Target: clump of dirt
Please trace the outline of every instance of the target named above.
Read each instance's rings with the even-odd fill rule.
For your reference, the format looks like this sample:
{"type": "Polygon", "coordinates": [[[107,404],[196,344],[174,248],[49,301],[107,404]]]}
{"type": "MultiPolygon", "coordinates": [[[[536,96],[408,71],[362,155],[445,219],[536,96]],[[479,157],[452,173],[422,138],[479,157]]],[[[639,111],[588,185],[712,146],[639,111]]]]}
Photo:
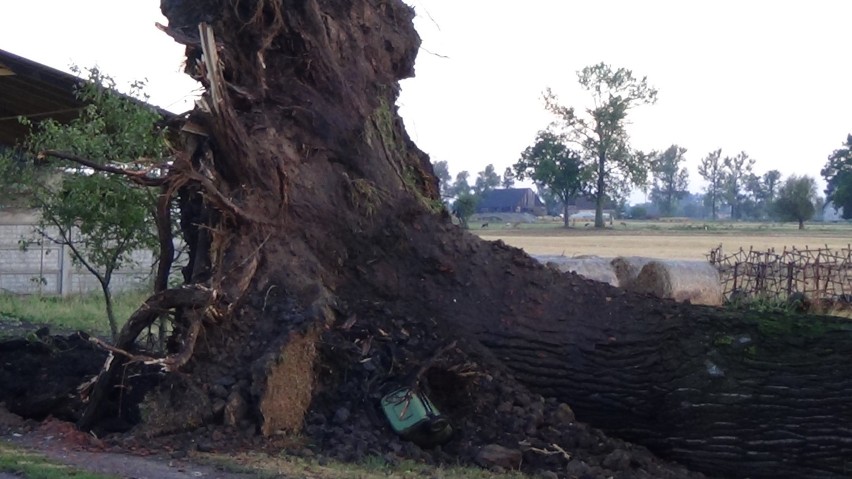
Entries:
{"type": "Polygon", "coordinates": [[[108,354],[92,346],[85,334],[74,334],[67,336],[51,336],[46,327],[24,337],[0,342],[0,403],[4,403],[10,412],[28,418],[42,419],[50,415],[58,418],[72,421],[76,419],[83,405],[78,389],[83,382],[97,374],[108,354]]]}
{"type": "Polygon", "coordinates": [[[466,463],[501,470],[517,465],[526,472],[551,472],[560,477],[703,477],[682,467],[661,461],[644,448],[608,437],[600,431],[577,422],[569,405],[532,393],[513,378],[488,350],[461,337],[450,342],[451,335],[437,325],[398,315],[376,303],[353,305],[353,315],[325,334],[321,341],[323,358],[320,391],[307,418],[305,431],[316,451],[344,461],[359,461],[371,456],[379,456],[392,463],[403,458],[420,460],[430,464],[466,463]],[[454,429],[454,436],[445,445],[424,449],[399,438],[390,428],[379,407],[382,396],[398,385],[411,386],[423,392],[449,420],[454,429]]]}

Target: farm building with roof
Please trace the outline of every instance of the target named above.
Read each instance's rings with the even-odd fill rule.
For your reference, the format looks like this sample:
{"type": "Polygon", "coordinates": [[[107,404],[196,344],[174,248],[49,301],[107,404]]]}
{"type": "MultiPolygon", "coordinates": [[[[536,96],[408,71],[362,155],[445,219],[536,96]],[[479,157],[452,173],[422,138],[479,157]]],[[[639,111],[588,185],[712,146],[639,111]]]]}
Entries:
{"type": "Polygon", "coordinates": [[[508,188],[504,189],[496,189],[484,192],[476,208],[476,213],[529,213],[535,215],[541,215],[545,214],[545,205],[536,193],[530,188],[508,188]]]}

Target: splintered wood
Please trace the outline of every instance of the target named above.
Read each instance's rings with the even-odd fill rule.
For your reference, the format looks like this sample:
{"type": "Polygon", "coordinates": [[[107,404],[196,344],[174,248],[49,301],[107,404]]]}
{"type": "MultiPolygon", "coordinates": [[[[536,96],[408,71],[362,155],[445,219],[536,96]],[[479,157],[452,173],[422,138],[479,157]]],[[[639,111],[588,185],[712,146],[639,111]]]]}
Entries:
{"type": "Polygon", "coordinates": [[[742,248],[732,254],[724,254],[721,245],[709,252],[708,259],[719,271],[725,298],[756,297],[771,299],[785,299],[797,293],[805,295],[809,300],[848,301],[852,295],[852,244],[840,249],[822,248],[785,248],[779,252],[773,249],[762,251],[751,248],[747,250],[742,248]]]}

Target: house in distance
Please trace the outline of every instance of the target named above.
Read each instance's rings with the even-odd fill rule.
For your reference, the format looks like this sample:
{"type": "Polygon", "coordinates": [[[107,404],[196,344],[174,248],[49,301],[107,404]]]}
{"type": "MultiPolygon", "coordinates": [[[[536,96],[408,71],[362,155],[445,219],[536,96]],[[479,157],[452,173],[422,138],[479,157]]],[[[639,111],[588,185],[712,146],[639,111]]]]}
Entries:
{"type": "Polygon", "coordinates": [[[491,213],[526,213],[538,216],[546,214],[546,210],[545,205],[536,193],[530,188],[507,188],[505,189],[494,189],[483,193],[476,209],[476,214],[491,213]]]}

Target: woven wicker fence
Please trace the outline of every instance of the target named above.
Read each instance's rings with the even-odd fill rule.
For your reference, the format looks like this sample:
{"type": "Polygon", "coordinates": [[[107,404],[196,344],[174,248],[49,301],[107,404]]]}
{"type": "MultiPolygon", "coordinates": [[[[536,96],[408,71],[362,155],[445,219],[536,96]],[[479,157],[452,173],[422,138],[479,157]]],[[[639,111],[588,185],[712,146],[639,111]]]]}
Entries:
{"type": "Polygon", "coordinates": [[[755,297],[784,300],[797,293],[804,294],[809,300],[848,301],[852,298],[852,245],[839,249],[832,249],[827,247],[814,249],[807,247],[800,249],[792,247],[779,252],[773,249],[762,251],[751,248],[747,250],[742,248],[732,253],[724,253],[721,245],[709,252],[708,259],[719,271],[725,299],[755,297]]]}

